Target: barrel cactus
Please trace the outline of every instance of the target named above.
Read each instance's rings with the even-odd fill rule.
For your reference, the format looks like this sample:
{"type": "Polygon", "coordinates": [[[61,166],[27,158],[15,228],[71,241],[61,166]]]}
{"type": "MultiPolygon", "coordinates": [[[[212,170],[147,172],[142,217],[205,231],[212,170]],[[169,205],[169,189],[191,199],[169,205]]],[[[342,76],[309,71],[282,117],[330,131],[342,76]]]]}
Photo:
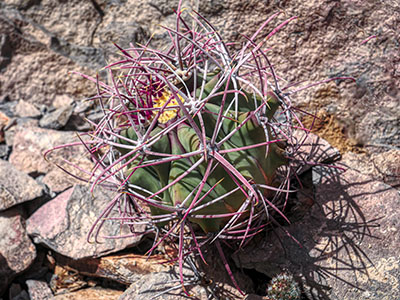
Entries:
{"type": "MultiPolygon", "coordinates": [[[[156,240],[150,252],[166,239],[178,243],[177,258],[181,270],[185,257],[198,254],[202,257],[202,246],[215,243],[222,258],[226,262],[220,240],[233,241],[235,245],[242,246],[279,216],[287,221],[284,210],[290,190],[293,156],[298,147],[293,136],[293,130],[304,129],[291,103],[288,89],[279,87],[281,81],[268,57],[267,41],[295,17],[289,18],[274,28],[259,42],[256,37],[280,14],[274,14],[250,37],[241,45],[226,42],[206,19],[195,12],[187,14],[179,7],[177,11],[176,28],[164,28],[170,37],[170,45],[163,51],[151,48],[151,41],[145,45],[133,45],[126,49],[117,46],[122,59],[103,68],[108,72],[108,81],[76,73],[95,83],[98,92],[88,100],[97,101],[105,114],[98,123],[90,122],[93,128],[91,132],[82,135],[81,142],[96,165],[83,180],[90,182],[93,190],[98,184],[116,190],[118,194],[100,216],[88,236],[98,236],[99,229],[106,221],[120,222],[128,226],[132,224],[146,224],[146,232],[156,232],[156,240]],[[121,217],[108,218],[112,210],[119,210],[121,217]]],[[[229,273],[229,265],[225,264],[229,273]]]]}
{"type": "Polygon", "coordinates": [[[301,290],[298,283],[295,280],[291,274],[287,272],[284,272],[275,276],[274,276],[269,284],[267,291],[268,296],[267,299],[270,300],[297,300],[301,299],[301,290]]]}

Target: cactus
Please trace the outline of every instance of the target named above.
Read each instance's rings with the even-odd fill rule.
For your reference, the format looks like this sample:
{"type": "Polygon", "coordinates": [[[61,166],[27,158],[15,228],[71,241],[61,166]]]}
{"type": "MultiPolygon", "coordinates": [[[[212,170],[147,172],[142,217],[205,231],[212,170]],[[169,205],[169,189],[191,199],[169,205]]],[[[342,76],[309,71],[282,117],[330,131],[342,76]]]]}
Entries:
{"type": "Polygon", "coordinates": [[[268,299],[273,300],[297,300],[301,299],[301,291],[299,286],[297,282],[296,282],[291,274],[284,272],[273,277],[267,289],[268,299]]]}
{"type": "Polygon", "coordinates": [[[152,49],[149,44],[123,49],[116,45],[122,58],[104,68],[109,74],[109,82],[74,72],[97,84],[97,94],[89,99],[100,103],[105,116],[97,123],[90,122],[94,130],[83,135],[81,140],[96,165],[83,180],[90,183],[93,189],[99,184],[117,190],[118,194],[100,216],[88,235],[97,237],[100,228],[107,220],[124,224],[146,224],[146,232],[156,232],[157,239],[150,252],[165,240],[178,241],[179,245],[176,259],[179,263],[183,285],[182,265],[185,257],[196,253],[203,257],[201,246],[215,243],[229,273],[230,271],[219,240],[232,241],[242,246],[279,216],[288,221],[284,213],[293,168],[291,167],[293,155],[298,147],[291,132],[296,129],[303,129],[300,120],[292,106],[289,95],[304,88],[288,92],[278,86],[280,81],[264,49],[269,38],[296,17],[289,18],[277,26],[260,42],[256,42],[257,35],[271,23],[280,13],[273,14],[237,51],[230,50],[232,45],[224,41],[208,21],[195,12],[184,17],[180,5],[177,10],[176,29],[165,28],[171,38],[170,47],[163,51],[152,49]],[[108,218],[114,208],[120,210],[121,218],[108,218]]]}

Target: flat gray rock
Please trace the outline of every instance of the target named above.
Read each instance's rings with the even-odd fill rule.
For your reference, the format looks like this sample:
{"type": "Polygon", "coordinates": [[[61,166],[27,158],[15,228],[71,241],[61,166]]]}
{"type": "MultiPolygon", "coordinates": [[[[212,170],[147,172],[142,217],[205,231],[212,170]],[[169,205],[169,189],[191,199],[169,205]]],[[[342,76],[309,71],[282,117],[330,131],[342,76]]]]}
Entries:
{"type": "Polygon", "coordinates": [[[48,299],[53,297],[53,293],[48,285],[45,281],[35,280],[28,280],[27,279],[26,284],[28,288],[29,296],[31,300],[37,300],[48,299]]]}
{"type": "Polygon", "coordinates": [[[50,112],[42,117],[39,122],[40,127],[44,128],[53,129],[60,129],[64,127],[67,123],[72,114],[73,110],[73,106],[63,106],[51,112],[50,112]]]}
{"type": "MultiPolygon", "coordinates": [[[[88,257],[97,257],[121,250],[139,243],[141,236],[136,237],[113,239],[105,239],[101,236],[117,236],[131,233],[126,225],[121,227],[118,221],[106,222],[100,231],[99,240],[100,243],[88,243],[87,238],[88,232],[95,221],[102,211],[113,198],[115,194],[110,191],[97,187],[92,195],[88,187],[80,185],[76,185],[61,194],[38,209],[27,221],[27,230],[29,234],[34,237],[34,242],[44,244],[56,252],[74,259],[78,259],[88,257]]],[[[141,231],[145,229],[140,226],[135,226],[135,231],[141,231]]],[[[118,212],[114,210],[111,216],[118,216],[118,212]]]]}
{"type": "Polygon", "coordinates": [[[4,160],[0,160],[0,211],[7,209],[15,205],[28,201],[32,200],[42,195],[43,189],[33,178],[22,172],[18,170],[10,163],[4,160]]]}
{"type": "Polygon", "coordinates": [[[20,215],[20,211],[14,208],[8,210],[0,213],[0,295],[1,295],[15,276],[28,268],[33,262],[36,257],[36,250],[34,245],[27,234],[24,225],[24,221],[20,215]]]}

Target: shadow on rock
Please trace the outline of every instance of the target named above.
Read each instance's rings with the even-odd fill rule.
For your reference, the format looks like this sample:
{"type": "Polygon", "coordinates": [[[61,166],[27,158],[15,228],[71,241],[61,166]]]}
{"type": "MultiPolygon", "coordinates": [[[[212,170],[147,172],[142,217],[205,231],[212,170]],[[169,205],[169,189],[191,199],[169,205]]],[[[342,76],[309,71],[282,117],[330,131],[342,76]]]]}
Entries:
{"type": "Polygon", "coordinates": [[[396,234],[398,226],[398,213],[400,206],[400,197],[397,191],[385,184],[353,170],[342,172],[335,168],[317,166],[312,169],[312,177],[315,190],[315,203],[301,220],[288,226],[281,227],[269,233],[265,237],[254,242],[242,251],[234,255],[235,263],[241,267],[258,271],[272,277],[283,269],[290,270],[303,285],[304,291],[309,299],[395,299],[393,287],[399,285],[399,258],[396,254],[399,238],[396,234]]]}

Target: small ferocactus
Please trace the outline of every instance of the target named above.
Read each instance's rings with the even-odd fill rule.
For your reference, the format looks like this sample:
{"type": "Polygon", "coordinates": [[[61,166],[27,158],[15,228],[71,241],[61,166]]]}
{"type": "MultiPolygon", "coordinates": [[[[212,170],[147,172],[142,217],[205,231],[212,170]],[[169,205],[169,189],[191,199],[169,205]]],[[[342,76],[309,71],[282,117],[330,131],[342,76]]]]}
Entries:
{"type": "MultiPolygon", "coordinates": [[[[270,51],[266,41],[297,17],[292,17],[274,26],[263,39],[256,38],[281,14],[277,13],[267,19],[255,33],[240,44],[226,41],[206,19],[196,12],[189,13],[180,7],[183,1],[179,1],[175,28],[163,27],[170,38],[169,46],[163,50],[152,48],[150,42],[145,45],[133,45],[125,49],[118,46],[121,58],[105,67],[109,79],[79,74],[96,85],[95,94],[88,99],[99,104],[104,116],[96,122],[88,120],[93,130],[80,135],[80,142],[57,147],[47,152],[46,156],[52,151],[73,146],[83,146],[94,165],[89,171],[71,161],[62,161],[68,166],[60,168],[91,186],[92,191],[99,186],[115,191],[115,196],[100,215],[89,232],[88,238],[96,241],[103,224],[111,222],[130,227],[132,237],[154,232],[156,240],[149,253],[165,242],[177,243],[177,256],[173,260],[179,264],[180,282],[184,287],[183,263],[193,255],[203,258],[203,248],[211,243],[215,245],[234,284],[238,288],[222,249],[222,242],[234,248],[241,248],[270,224],[278,224],[277,217],[289,221],[285,215],[286,205],[292,192],[291,182],[296,180],[299,143],[294,132],[300,130],[308,132],[301,122],[301,111],[292,105],[291,95],[308,87],[345,77],[333,78],[298,88],[282,79],[269,59],[270,51]],[[134,225],[143,225],[145,230],[136,230],[134,225]],[[69,171],[70,166],[77,171],[69,171]]],[[[272,282],[272,291],[282,282],[290,282],[289,277],[282,276],[272,282]]],[[[127,238],[127,234],[107,238],[127,238]]]]}
{"type": "Polygon", "coordinates": [[[267,299],[272,300],[299,300],[301,296],[301,291],[299,285],[295,280],[292,275],[286,272],[283,272],[273,277],[267,289],[267,295],[268,295],[267,299]]]}

